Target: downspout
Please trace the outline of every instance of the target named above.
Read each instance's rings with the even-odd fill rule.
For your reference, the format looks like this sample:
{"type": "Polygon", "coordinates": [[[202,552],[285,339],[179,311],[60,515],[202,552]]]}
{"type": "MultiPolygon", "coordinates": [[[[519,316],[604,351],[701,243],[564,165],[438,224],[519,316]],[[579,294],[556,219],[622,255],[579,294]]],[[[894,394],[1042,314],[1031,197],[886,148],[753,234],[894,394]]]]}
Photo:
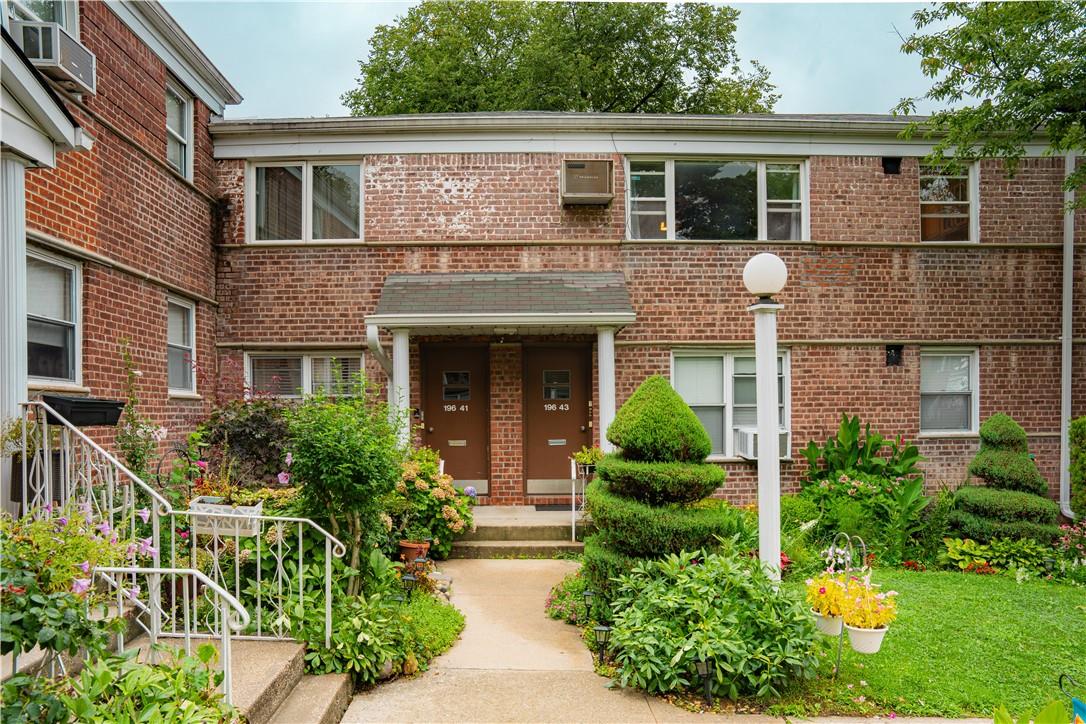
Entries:
{"type": "Polygon", "coordinates": [[[367,336],[367,342],[368,348],[380,365],[388,380],[388,398],[391,405],[394,394],[392,382],[393,372],[393,367],[392,362],[388,355],[380,343],[378,325],[370,324],[366,326],[367,336]]]}
{"type": "MultiPolygon", "coordinates": [[[[1072,373],[1073,327],[1072,322],[1074,266],[1074,189],[1066,189],[1064,193],[1065,211],[1063,230],[1063,262],[1061,338],[1061,394],[1059,502],[1061,513],[1073,521],[1076,517],[1070,506],[1070,424],[1072,413],[1072,373]]],[[[1065,177],[1069,177],[1075,169],[1076,160],[1073,151],[1065,156],[1065,177]]]]}

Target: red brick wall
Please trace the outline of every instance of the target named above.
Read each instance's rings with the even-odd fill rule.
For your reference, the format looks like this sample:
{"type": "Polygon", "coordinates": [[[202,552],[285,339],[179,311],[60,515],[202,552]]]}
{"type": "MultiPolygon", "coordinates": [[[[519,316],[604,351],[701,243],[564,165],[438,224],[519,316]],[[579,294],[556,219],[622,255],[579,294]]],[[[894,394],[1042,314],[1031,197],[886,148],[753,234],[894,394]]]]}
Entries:
{"type": "Polygon", "coordinates": [[[523,478],[523,443],[521,433],[523,426],[523,389],[522,385],[523,351],[520,344],[494,345],[490,349],[490,396],[491,474],[487,504],[515,504],[523,500],[524,483],[523,478]]]}

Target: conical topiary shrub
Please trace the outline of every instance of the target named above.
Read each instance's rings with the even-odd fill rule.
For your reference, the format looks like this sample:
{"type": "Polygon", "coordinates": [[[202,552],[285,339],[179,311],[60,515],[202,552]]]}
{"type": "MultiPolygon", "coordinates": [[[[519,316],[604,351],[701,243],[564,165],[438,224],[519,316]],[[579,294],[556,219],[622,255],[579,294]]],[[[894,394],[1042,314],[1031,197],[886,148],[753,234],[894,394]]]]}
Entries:
{"type": "Polygon", "coordinates": [[[989,487],[1026,492],[1038,495],[1046,495],[1048,486],[1028,452],[1027,436],[1023,428],[1011,417],[1002,413],[997,413],[984,422],[980,429],[980,450],[970,465],[969,472],[984,481],[989,487]]]}
{"type": "Polygon", "coordinates": [[[703,462],[711,450],[711,441],[700,421],[665,378],[657,375],[646,379],[619,410],[607,431],[607,439],[621,449],[625,459],[648,462],[703,462]]]}

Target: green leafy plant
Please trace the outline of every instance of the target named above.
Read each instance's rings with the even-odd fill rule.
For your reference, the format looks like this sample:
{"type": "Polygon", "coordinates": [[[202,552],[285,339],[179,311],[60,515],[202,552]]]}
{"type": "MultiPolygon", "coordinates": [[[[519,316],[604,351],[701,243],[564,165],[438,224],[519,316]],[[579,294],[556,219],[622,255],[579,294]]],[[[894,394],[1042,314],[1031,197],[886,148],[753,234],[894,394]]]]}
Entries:
{"type": "Polygon", "coordinates": [[[582,446],[580,450],[573,453],[572,458],[577,464],[589,466],[597,464],[604,456],[603,451],[598,447],[594,446],[590,448],[586,446],[582,446]]]}
{"type": "Polygon", "coordinates": [[[438,559],[447,558],[455,538],[473,529],[472,505],[474,498],[454,488],[452,476],[440,473],[440,457],[432,449],[423,447],[412,451],[402,467],[401,478],[384,504],[390,518],[381,518],[390,531],[392,546],[400,539],[415,540],[432,539],[430,548],[431,556],[438,559]]]}
{"type": "Polygon", "coordinates": [[[1086,415],[1071,421],[1069,432],[1071,496],[1072,509],[1080,516],[1086,516],[1086,415]]]}
{"type": "Polygon", "coordinates": [[[207,457],[213,461],[220,457],[229,457],[235,465],[258,480],[268,483],[276,481],[278,474],[286,470],[285,460],[288,431],[284,404],[279,400],[257,397],[251,397],[246,399],[234,400],[214,409],[207,420],[198,427],[207,457]]]}
{"type": "Polygon", "coordinates": [[[1019,521],[1029,521],[1049,525],[1056,524],[1059,518],[1059,506],[1055,501],[1036,495],[1015,490],[1008,490],[979,486],[962,486],[955,493],[957,508],[991,520],[1010,522],[1019,521]]]}
{"type": "Polygon", "coordinates": [[[758,561],[741,554],[692,551],[640,563],[627,575],[621,576],[612,606],[613,619],[611,645],[620,683],[656,694],[699,687],[694,663],[701,658],[713,662],[712,689],[716,695],[736,699],[741,695],[778,696],[790,682],[813,676],[817,667],[816,632],[809,612],[798,590],[777,587],[763,572],[758,561]]]}
{"type": "Polygon", "coordinates": [[[666,378],[656,375],[646,379],[620,408],[607,431],[608,440],[621,449],[625,459],[646,462],[701,462],[710,454],[711,444],[707,432],[692,410],[675,391],[666,378]]]}
{"type": "Polygon", "coordinates": [[[609,455],[599,462],[596,473],[598,478],[605,482],[610,490],[617,495],[634,499],[650,505],[666,505],[672,503],[689,503],[697,501],[710,495],[725,483],[725,470],[715,464],[695,464],[675,462],[644,462],[627,460],[619,455],[609,455]]]}
{"type": "Polygon", "coordinates": [[[945,549],[940,558],[940,562],[948,567],[955,567],[964,571],[972,565],[987,565],[991,552],[988,546],[970,539],[946,538],[944,541],[945,549]]]}
{"type": "Polygon", "coordinates": [[[933,497],[932,503],[924,509],[922,525],[915,538],[917,548],[921,559],[926,562],[934,562],[943,549],[943,539],[948,537],[949,525],[949,518],[955,506],[955,492],[944,485],[938,491],[933,497]]]}
{"type": "Polygon", "coordinates": [[[1035,573],[1045,570],[1046,566],[1055,562],[1052,548],[1041,544],[1031,539],[1012,539],[1002,538],[991,541],[988,545],[988,563],[998,570],[1015,569],[1035,573]]]}
{"type": "Polygon", "coordinates": [[[141,413],[138,391],[138,382],[143,373],[138,370],[132,357],[128,340],[123,338],[120,342],[121,355],[125,373],[125,387],[126,401],[119,424],[116,430],[116,444],[128,469],[138,477],[144,480],[148,475],[151,460],[158,449],[158,445],[166,439],[167,431],[165,427],[156,426],[141,413]]]}
{"type": "Polygon", "coordinates": [[[850,417],[843,413],[836,435],[827,439],[825,445],[820,446],[812,440],[801,452],[809,465],[804,478],[806,483],[837,479],[840,475],[860,473],[892,478],[911,478],[921,474],[918,466],[924,459],[915,445],[904,443],[902,439],[888,440],[872,430],[869,422],[862,427],[858,416],[850,417]]]}
{"type": "Polygon", "coordinates": [[[972,538],[981,542],[988,542],[997,538],[1031,538],[1045,545],[1051,544],[1059,535],[1059,528],[1055,525],[1042,524],[1024,520],[1014,521],[1002,521],[979,516],[964,510],[955,509],[950,512],[948,517],[949,529],[958,537],[972,538]]]}
{"type": "Polygon", "coordinates": [[[814,501],[808,497],[792,494],[781,495],[780,502],[780,510],[782,531],[787,530],[794,530],[811,521],[817,521],[821,514],[819,507],[814,501]]]}
{"type": "Polygon", "coordinates": [[[930,499],[923,495],[924,482],[922,478],[914,478],[893,489],[893,499],[888,511],[886,530],[886,545],[883,552],[883,558],[887,563],[896,564],[904,560],[915,536],[919,533],[923,526],[921,515],[923,511],[930,503],[930,499]]]}
{"type": "Polygon", "coordinates": [[[1005,706],[1000,706],[993,714],[993,724],[1041,724],[1069,724],[1070,720],[1064,707],[1059,701],[1052,701],[1035,715],[1024,715],[1015,720],[1007,710],[1005,706]]]}
{"type": "Polygon", "coordinates": [[[587,588],[587,581],[580,571],[576,571],[567,575],[551,589],[545,601],[545,611],[550,618],[576,625],[585,625],[589,622],[585,610],[584,593],[587,588]]]}

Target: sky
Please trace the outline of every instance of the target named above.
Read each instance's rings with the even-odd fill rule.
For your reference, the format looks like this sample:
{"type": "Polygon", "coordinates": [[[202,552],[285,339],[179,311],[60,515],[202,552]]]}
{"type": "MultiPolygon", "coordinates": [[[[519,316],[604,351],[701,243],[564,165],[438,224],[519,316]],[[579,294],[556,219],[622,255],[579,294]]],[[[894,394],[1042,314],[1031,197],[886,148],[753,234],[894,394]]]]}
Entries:
{"type": "MultiPolygon", "coordinates": [[[[246,100],[226,110],[226,118],[330,116],[347,115],[339,96],[357,84],[358,61],[368,55],[368,41],[376,25],[394,23],[413,3],[364,1],[286,0],[254,2],[215,2],[211,0],[164,0],[163,4],[246,100]]],[[[923,95],[931,83],[920,72],[919,58],[901,53],[898,34],[907,35],[914,29],[911,15],[922,3],[728,3],[740,10],[737,35],[738,53],[743,60],[757,59],[767,66],[781,96],[774,110],[781,113],[887,113],[902,97],[923,95]]],[[[920,103],[919,112],[932,110],[920,103]]]]}

